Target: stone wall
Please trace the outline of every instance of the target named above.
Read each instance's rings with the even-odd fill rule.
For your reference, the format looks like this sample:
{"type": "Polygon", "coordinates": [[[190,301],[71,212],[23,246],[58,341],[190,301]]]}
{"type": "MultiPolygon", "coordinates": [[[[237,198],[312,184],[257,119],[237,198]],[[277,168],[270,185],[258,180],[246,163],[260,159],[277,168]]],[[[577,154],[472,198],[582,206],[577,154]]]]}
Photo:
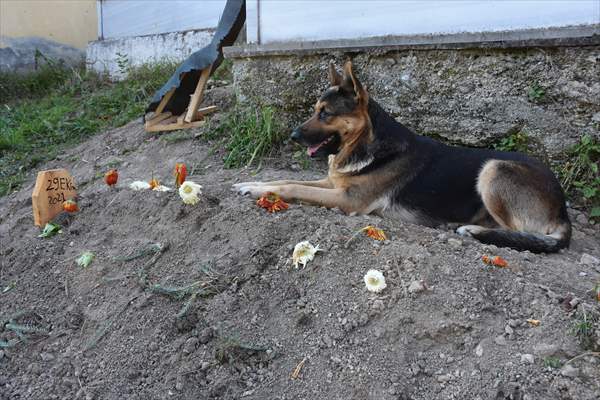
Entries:
{"type": "Polygon", "coordinates": [[[600,45],[574,47],[498,48],[426,50],[369,51],[353,53],[334,52],[329,54],[260,56],[228,56],[234,59],[233,72],[238,100],[276,106],[290,131],[299,122],[307,118],[320,93],[328,86],[326,74],[328,62],[333,61],[340,67],[346,59],[353,59],[355,72],[367,87],[371,96],[398,120],[420,134],[432,135],[454,143],[476,146],[489,146],[512,134],[522,132],[530,138],[537,152],[556,160],[583,135],[588,134],[600,139],[600,45]]]}

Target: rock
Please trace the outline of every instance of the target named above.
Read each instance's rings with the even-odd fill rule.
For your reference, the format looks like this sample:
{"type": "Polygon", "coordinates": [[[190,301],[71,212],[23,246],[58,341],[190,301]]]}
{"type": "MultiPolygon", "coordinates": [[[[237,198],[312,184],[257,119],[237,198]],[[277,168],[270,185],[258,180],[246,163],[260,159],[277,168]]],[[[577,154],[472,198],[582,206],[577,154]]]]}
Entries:
{"type": "Polygon", "coordinates": [[[408,288],[408,292],[411,293],[416,293],[424,291],[426,289],[424,284],[423,281],[412,281],[408,288]]]}
{"type": "Polygon", "coordinates": [[[528,364],[534,364],[535,360],[534,356],[531,354],[522,354],[521,357],[521,363],[528,364]]]}
{"type": "Polygon", "coordinates": [[[481,343],[477,345],[475,349],[475,354],[479,357],[481,357],[483,354],[483,348],[481,343]]]}
{"type": "Polygon", "coordinates": [[[151,342],[149,345],[149,350],[153,351],[153,352],[158,350],[159,348],[158,344],[155,342],[151,342]]]}
{"type": "Polygon", "coordinates": [[[557,345],[553,345],[544,343],[540,343],[533,346],[533,350],[534,354],[541,358],[550,357],[554,356],[561,351],[560,347],[557,345]]]}
{"type": "Polygon", "coordinates": [[[385,309],[385,306],[383,300],[379,299],[378,299],[374,301],[372,305],[372,309],[377,311],[381,311],[385,309]]]}
{"type": "Polygon", "coordinates": [[[452,375],[448,374],[443,374],[445,375],[438,375],[436,378],[437,382],[442,383],[448,382],[448,381],[452,380],[452,375]]]}
{"type": "Polygon", "coordinates": [[[509,335],[513,335],[514,331],[512,327],[510,325],[506,325],[504,331],[505,329],[505,333],[509,335]]]}
{"type": "Polygon", "coordinates": [[[505,339],[504,335],[498,335],[494,340],[495,343],[501,346],[505,346],[507,344],[506,337],[505,339]]]}
{"type": "Polygon", "coordinates": [[[447,241],[450,246],[455,249],[458,249],[462,247],[463,243],[461,240],[454,238],[449,238],[447,241]]]}
{"type": "Polygon", "coordinates": [[[207,327],[200,332],[198,336],[199,341],[201,344],[205,344],[209,342],[213,337],[214,333],[212,328],[211,327],[207,327]]]}
{"type": "Polygon", "coordinates": [[[201,364],[201,370],[203,371],[207,370],[210,366],[210,363],[206,361],[203,361],[201,364]]]}
{"type": "Polygon", "coordinates": [[[55,358],[52,354],[43,352],[45,353],[41,353],[40,356],[41,359],[46,362],[54,360],[55,358]]]}
{"type": "Polygon", "coordinates": [[[187,339],[183,347],[183,352],[186,354],[190,354],[194,352],[199,342],[199,339],[195,337],[190,337],[192,338],[187,339]]]}
{"type": "Polygon", "coordinates": [[[0,360],[1,360],[3,359],[5,354],[4,351],[0,350],[0,360]]]}
{"type": "Polygon", "coordinates": [[[521,322],[519,320],[515,319],[510,319],[508,322],[508,326],[515,328],[519,326],[521,322]]]}
{"type": "Polygon", "coordinates": [[[600,265],[600,259],[586,253],[583,253],[580,260],[580,264],[587,265],[600,265]]]}
{"type": "Polygon", "coordinates": [[[579,374],[579,369],[572,366],[573,365],[568,364],[566,365],[561,368],[560,374],[564,376],[573,378],[578,376],[579,374]]]}
{"type": "Polygon", "coordinates": [[[582,213],[579,213],[576,218],[576,222],[582,225],[587,225],[588,221],[587,217],[582,213]]]}

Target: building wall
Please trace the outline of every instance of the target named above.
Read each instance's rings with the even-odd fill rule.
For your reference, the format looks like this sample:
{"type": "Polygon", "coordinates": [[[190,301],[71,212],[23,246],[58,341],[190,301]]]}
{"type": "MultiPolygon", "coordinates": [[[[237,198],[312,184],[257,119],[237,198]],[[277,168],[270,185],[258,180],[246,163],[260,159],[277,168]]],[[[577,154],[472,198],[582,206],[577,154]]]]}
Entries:
{"type": "Polygon", "coordinates": [[[11,38],[35,37],[49,40],[84,50],[89,42],[97,39],[98,24],[96,0],[46,0],[42,1],[28,0],[0,0],[0,36],[11,38]]]}
{"type": "Polygon", "coordinates": [[[506,31],[526,29],[559,27],[600,23],[600,2],[596,0],[441,0],[415,1],[366,0],[328,1],[301,0],[287,1],[260,0],[247,0],[247,42],[263,44],[292,41],[311,41],[341,39],[356,39],[392,35],[398,36],[411,35],[506,31]]]}
{"type": "Polygon", "coordinates": [[[105,39],[112,39],[137,36],[152,35],[193,30],[212,29],[216,27],[225,5],[226,0],[120,0],[101,0],[100,5],[101,20],[99,36],[105,39]]]}
{"type": "Polygon", "coordinates": [[[316,100],[328,86],[327,69],[329,62],[336,62],[339,71],[344,61],[351,57],[357,75],[367,88],[371,97],[396,119],[420,134],[432,136],[453,143],[475,146],[489,146],[516,133],[521,133],[530,139],[531,150],[541,158],[557,162],[564,157],[568,148],[574,144],[584,135],[591,135],[600,140],[600,45],[591,46],[557,47],[393,50],[389,51],[374,50],[349,53],[337,50],[316,54],[265,56],[250,56],[242,54],[234,59],[233,74],[239,100],[252,103],[254,107],[271,106],[277,108],[277,116],[289,132],[299,123],[311,115],[316,100]]]}

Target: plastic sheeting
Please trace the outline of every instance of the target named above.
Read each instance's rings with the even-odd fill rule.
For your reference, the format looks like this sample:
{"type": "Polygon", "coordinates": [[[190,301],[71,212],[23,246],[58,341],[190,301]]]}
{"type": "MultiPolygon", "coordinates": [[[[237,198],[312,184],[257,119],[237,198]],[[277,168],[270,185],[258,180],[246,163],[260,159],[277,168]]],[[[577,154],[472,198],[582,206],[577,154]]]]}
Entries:
{"type": "Polygon", "coordinates": [[[200,50],[195,52],[178,67],[176,71],[163,87],[156,92],[146,112],[154,111],[164,96],[175,87],[176,89],[163,111],[169,111],[174,115],[181,115],[189,105],[190,97],[194,92],[198,83],[202,70],[212,65],[211,75],[223,60],[222,47],[232,45],[240,32],[245,21],[245,0],[228,0],[218,24],[216,31],[210,44],[200,50]]]}

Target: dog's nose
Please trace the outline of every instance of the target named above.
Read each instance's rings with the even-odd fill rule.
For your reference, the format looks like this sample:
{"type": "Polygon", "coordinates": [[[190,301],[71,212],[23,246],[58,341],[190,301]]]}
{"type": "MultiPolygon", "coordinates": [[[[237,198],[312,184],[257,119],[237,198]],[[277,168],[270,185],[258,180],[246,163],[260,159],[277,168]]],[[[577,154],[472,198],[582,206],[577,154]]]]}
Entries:
{"type": "Polygon", "coordinates": [[[291,139],[295,141],[299,141],[301,139],[302,135],[299,128],[296,128],[292,133],[290,137],[291,137],[291,139]]]}

